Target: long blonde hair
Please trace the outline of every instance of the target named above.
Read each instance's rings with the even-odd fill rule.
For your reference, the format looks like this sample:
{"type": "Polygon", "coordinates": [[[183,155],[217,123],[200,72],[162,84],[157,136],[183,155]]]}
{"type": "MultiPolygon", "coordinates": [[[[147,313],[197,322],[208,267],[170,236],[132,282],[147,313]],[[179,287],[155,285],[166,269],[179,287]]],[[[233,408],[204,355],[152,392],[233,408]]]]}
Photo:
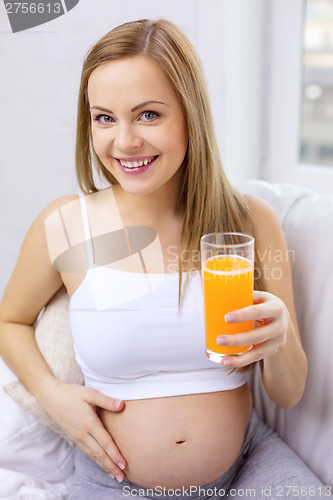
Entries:
{"type": "MultiPolygon", "coordinates": [[[[184,173],[180,201],[185,210],[185,214],[181,237],[179,259],[179,299],[182,294],[182,275],[184,270],[189,270],[190,263],[183,261],[182,256],[185,249],[187,255],[192,255],[199,250],[201,235],[213,232],[249,231],[250,214],[246,199],[231,186],[222,168],[214,129],[212,116],[204,74],[198,57],[192,45],[182,31],[172,23],[166,20],[139,20],[121,25],[109,32],[91,48],[84,62],[82,73],[78,104],[76,154],[76,168],[79,185],[84,192],[89,193],[98,191],[94,181],[94,169],[112,185],[118,182],[104,166],[93,151],[91,136],[91,127],[87,89],[89,77],[94,69],[104,63],[123,58],[138,55],[145,55],[152,58],[164,71],[177,94],[185,114],[188,134],[188,147],[183,166],[184,173]]],[[[256,288],[260,287],[257,281],[256,288]]]]}

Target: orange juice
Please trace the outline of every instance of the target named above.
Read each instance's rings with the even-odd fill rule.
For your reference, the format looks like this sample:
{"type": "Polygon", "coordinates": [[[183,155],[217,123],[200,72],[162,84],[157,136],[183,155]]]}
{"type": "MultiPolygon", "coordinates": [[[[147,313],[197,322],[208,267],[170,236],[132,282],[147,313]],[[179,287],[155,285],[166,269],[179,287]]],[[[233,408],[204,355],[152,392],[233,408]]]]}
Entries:
{"type": "Polygon", "coordinates": [[[252,329],[253,325],[252,321],[237,323],[226,323],[224,319],[225,313],[253,304],[253,267],[248,259],[235,255],[218,255],[210,258],[205,262],[203,272],[204,301],[205,305],[206,344],[208,357],[210,352],[222,355],[228,355],[239,354],[248,350],[252,346],[221,346],[217,345],[215,340],[218,335],[229,334],[227,335],[248,331],[252,329]]]}

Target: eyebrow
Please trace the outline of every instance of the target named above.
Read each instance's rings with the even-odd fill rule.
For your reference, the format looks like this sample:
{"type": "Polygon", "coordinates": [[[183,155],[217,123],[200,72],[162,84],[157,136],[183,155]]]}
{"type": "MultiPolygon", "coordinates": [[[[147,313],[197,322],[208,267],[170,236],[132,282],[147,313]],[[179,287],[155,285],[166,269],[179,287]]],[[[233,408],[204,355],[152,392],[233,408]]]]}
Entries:
{"type": "MultiPolygon", "coordinates": [[[[149,100],[151,101],[146,101],[136,106],[131,109],[131,112],[134,112],[143,107],[150,104],[161,104],[167,106],[169,105],[165,103],[160,101],[154,100],[149,100]]],[[[99,106],[93,106],[89,108],[92,109],[98,109],[105,112],[112,114],[114,114],[114,112],[106,108],[99,106]]]]}

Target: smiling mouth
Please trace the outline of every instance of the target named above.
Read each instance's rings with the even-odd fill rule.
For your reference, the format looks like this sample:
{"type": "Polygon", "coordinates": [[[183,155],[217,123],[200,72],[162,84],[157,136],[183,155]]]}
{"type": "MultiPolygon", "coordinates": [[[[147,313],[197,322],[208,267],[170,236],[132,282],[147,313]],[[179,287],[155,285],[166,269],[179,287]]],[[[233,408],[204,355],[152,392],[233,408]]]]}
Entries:
{"type": "Polygon", "coordinates": [[[137,159],[123,159],[117,158],[117,161],[124,167],[129,169],[133,169],[149,165],[152,162],[156,159],[157,159],[158,155],[153,156],[145,158],[146,159],[135,158],[137,159]]]}

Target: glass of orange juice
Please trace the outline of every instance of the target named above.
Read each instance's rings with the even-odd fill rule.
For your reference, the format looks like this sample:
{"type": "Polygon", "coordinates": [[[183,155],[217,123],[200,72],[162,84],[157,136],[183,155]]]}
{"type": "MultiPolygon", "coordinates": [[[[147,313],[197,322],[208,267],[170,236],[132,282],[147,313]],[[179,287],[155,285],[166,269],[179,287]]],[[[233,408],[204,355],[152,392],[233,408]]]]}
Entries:
{"type": "Polygon", "coordinates": [[[253,328],[253,321],[238,323],[228,323],[223,319],[226,313],[248,306],[253,304],[254,262],[254,237],[241,233],[212,233],[203,236],[200,241],[205,317],[206,345],[206,354],[213,362],[220,362],[224,355],[240,355],[248,350],[253,346],[221,346],[216,344],[216,336],[225,334],[229,335],[248,331],[253,328]]]}

